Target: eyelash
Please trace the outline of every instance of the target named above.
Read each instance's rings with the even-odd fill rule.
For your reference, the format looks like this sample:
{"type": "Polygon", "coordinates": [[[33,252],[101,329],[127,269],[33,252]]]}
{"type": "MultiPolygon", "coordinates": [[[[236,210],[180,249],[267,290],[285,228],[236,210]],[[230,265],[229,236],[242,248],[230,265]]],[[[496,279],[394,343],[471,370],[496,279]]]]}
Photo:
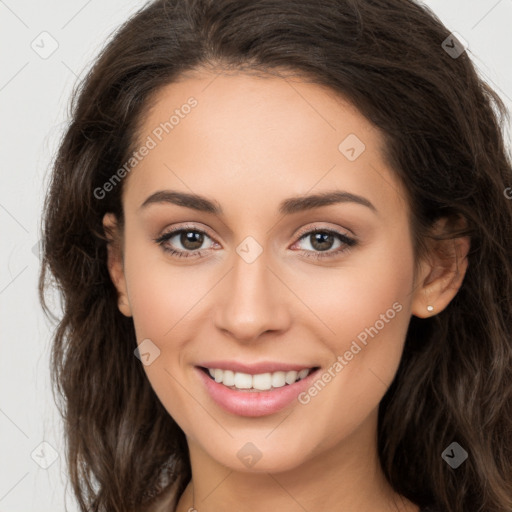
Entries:
{"type": "MultiPolygon", "coordinates": [[[[331,252],[325,251],[318,251],[302,250],[298,251],[305,257],[318,260],[335,257],[342,253],[349,252],[358,242],[353,238],[349,237],[345,234],[332,229],[322,228],[313,228],[313,229],[305,231],[299,233],[297,242],[314,234],[319,233],[325,233],[336,236],[345,246],[331,252]]],[[[165,245],[174,236],[183,232],[192,232],[199,233],[211,238],[206,231],[190,226],[185,226],[165,233],[153,241],[161,246],[164,251],[174,257],[183,258],[193,257],[202,253],[202,250],[190,251],[184,251],[172,249],[165,245]]]]}

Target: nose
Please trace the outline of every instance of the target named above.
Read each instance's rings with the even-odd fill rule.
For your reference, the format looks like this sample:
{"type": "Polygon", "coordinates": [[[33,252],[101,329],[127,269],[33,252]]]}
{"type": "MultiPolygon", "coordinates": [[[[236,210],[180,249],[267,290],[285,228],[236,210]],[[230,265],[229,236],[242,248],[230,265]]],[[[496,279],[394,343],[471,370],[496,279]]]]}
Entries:
{"type": "Polygon", "coordinates": [[[265,332],[283,332],[289,328],[291,316],[289,309],[290,292],[274,270],[270,268],[268,260],[264,251],[255,261],[249,263],[237,254],[234,255],[233,267],[217,289],[216,306],[214,321],[217,328],[241,342],[247,343],[258,339],[265,332]]]}

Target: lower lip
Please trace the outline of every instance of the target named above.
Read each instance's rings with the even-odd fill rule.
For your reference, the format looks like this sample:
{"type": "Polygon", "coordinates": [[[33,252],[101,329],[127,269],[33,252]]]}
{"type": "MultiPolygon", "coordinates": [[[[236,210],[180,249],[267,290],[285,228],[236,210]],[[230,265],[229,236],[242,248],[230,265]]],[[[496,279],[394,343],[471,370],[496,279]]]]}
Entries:
{"type": "Polygon", "coordinates": [[[306,390],[311,384],[319,369],[314,370],[305,378],[290,385],[286,385],[282,387],[269,391],[241,391],[233,390],[219,383],[207,376],[205,372],[198,367],[195,368],[212,399],[221,407],[228,412],[241,416],[256,417],[263,416],[275,413],[282,409],[297,399],[298,395],[306,390]]]}

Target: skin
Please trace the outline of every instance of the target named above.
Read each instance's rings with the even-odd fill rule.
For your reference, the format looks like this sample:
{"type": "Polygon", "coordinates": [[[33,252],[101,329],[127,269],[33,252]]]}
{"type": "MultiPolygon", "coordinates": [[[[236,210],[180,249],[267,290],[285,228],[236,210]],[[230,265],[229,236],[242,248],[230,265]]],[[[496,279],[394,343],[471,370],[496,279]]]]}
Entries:
{"type": "MultiPolygon", "coordinates": [[[[109,271],[119,293],[119,310],[133,319],[138,343],[148,337],[160,350],[160,356],[144,368],[156,395],[187,436],[193,477],[178,503],[177,512],[184,512],[193,506],[200,512],[280,510],[284,512],[349,510],[355,512],[419,511],[417,506],[394,492],[385,479],[377,457],[377,409],[398,368],[411,315],[425,317],[442,311],[456,294],[466,270],[469,241],[464,238],[451,245],[453,258],[441,260],[432,255],[414,276],[414,257],[406,196],[396,176],[383,159],[383,135],[352,106],[327,88],[302,81],[275,77],[262,78],[245,74],[217,75],[202,71],[160,89],[155,104],[144,118],[139,138],[141,142],[192,95],[199,102],[128,175],[123,189],[124,230],[116,230],[116,218],[107,213],[103,224],[114,233],[109,251],[109,271]],[[256,418],[236,416],[221,409],[209,396],[193,366],[207,359],[274,360],[328,368],[347,351],[358,334],[371,326],[397,302],[403,307],[307,406],[296,401],[276,413],[256,418]],[[364,196],[378,211],[350,201],[281,216],[277,205],[286,198],[338,189],[364,196]],[[199,255],[181,259],[170,255],[153,239],[185,224],[207,232],[199,255]],[[317,260],[303,256],[322,253],[312,236],[298,237],[300,228],[333,229],[359,240],[357,245],[328,259],[317,260]],[[225,212],[220,216],[165,202],[140,207],[153,192],[167,189],[203,195],[219,204],[225,212]],[[351,133],[365,143],[365,151],[352,162],[337,147],[351,133]],[[264,251],[250,265],[235,250],[248,235],[254,238],[264,251]],[[252,467],[246,467],[236,454],[249,441],[263,454],[252,467]]],[[[344,244],[335,237],[323,252],[334,252],[344,244]]],[[[187,251],[177,235],[168,243],[176,250],[187,251]]]]}

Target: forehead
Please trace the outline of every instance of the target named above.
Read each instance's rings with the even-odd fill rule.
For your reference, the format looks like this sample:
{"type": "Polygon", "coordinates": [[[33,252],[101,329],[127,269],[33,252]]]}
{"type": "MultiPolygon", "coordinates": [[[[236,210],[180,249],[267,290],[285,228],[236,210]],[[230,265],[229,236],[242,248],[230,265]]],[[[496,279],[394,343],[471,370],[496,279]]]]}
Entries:
{"type": "Polygon", "coordinates": [[[267,135],[272,132],[315,140],[315,134],[322,138],[335,143],[347,128],[351,128],[363,138],[372,138],[371,143],[382,144],[381,134],[353,105],[331,89],[318,84],[307,82],[297,77],[285,77],[253,75],[240,72],[235,74],[215,74],[207,72],[189,72],[174,82],[163,87],[153,95],[150,105],[142,120],[142,131],[146,133],[158,127],[162,122],[169,121],[174,115],[172,131],[176,134],[183,131],[181,123],[186,117],[191,118],[186,124],[197,132],[201,131],[203,135],[214,133],[217,139],[226,134],[231,138],[236,136],[235,128],[244,130],[240,135],[254,134],[254,129],[259,132],[258,140],[268,145],[267,135]],[[187,108],[187,102],[195,101],[197,105],[191,109],[187,108]]]}
{"type": "Polygon", "coordinates": [[[352,192],[374,197],[376,202],[398,202],[403,207],[403,195],[398,180],[383,160],[384,143],[382,135],[355,107],[328,88],[296,78],[266,77],[243,74],[228,75],[203,72],[185,76],[159,90],[154,96],[140,124],[137,148],[146,145],[151,148],[129,174],[128,194],[139,200],[162,187],[189,189],[195,192],[221,194],[236,191],[238,195],[264,193],[267,200],[270,196],[302,194],[313,188],[348,189],[352,192]]]}

